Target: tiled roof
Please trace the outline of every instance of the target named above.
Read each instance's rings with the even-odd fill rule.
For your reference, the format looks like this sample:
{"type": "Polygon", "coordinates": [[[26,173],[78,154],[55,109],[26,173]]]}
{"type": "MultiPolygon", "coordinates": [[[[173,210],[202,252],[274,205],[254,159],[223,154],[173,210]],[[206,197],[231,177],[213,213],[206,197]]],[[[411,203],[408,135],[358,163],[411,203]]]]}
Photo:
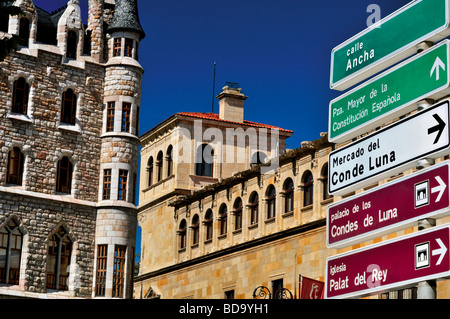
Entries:
{"type": "Polygon", "coordinates": [[[247,126],[261,128],[272,129],[277,130],[284,133],[293,134],[293,131],[270,125],[244,120],[243,123],[232,121],[224,120],[219,118],[219,114],[213,113],[189,112],[180,112],[171,116],[148,131],[140,136],[142,137],[154,131],[158,127],[167,121],[177,116],[184,116],[193,118],[197,118],[207,120],[211,120],[220,122],[247,126]]]}

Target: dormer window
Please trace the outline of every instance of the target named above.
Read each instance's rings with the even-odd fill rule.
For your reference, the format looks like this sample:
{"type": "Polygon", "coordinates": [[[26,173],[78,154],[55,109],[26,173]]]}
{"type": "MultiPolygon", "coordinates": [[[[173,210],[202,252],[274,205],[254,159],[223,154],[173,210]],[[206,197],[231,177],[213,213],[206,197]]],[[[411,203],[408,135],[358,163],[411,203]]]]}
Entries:
{"type": "Polygon", "coordinates": [[[27,114],[27,108],[29,92],[29,86],[28,84],[22,76],[21,78],[20,78],[14,82],[13,93],[13,97],[12,110],[10,110],[14,113],[23,114],[27,114]]]}
{"type": "Polygon", "coordinates": [[[23,46],[28,47],[28,43],[30,34],[30,24],[28,19],[24,17],[23,16],[20,20],[19,33],[19,39],[18,44],[23,46]]]}
{"type": "Polygon", "coordinates": [[[71,30],[68,32],[67,45],[67,49],[66,56],[67,58],[76,59],[77,45],[77,35],[75,31],[71,30]]]}

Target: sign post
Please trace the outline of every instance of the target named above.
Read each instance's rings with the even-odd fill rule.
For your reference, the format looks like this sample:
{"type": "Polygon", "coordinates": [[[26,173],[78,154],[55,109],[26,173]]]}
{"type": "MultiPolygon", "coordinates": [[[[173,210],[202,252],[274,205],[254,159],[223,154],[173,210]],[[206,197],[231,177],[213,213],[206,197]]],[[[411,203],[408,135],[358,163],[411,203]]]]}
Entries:
{"type": "Polygon", "coordinates": [[[450,161],[441,163],[365,192],[345,199],[339,202],[329,205],[327,209],[327,247],[332,248],[342,248],[362,242],[417,225],[418,220],[450,216],[450,161]]]}
{"type": "Polygon", "coordinates": [[[329,157],[329,182],[328,190],[330,194],[342,195],[363,187],[369,186],[373,183],[411,168],[415,167],[414,161],[423,158],[438,158],[447,153],[450,145],[449,122],[449,112],[450,100],[446,100],[429,108],[408,117],[351,144],[332,152],[329,157]]]}
{"type": "MultiPolygon", "coordinates": [[[[445,40],[435,46],[404,61],[408,57],[450,36],[450,0],[415,0],[333,49],[331,54],[330,89],[345,90],[395,64],[393,68],[378,75],[330,102],[328,136],[330,142],[341,143],[369,132],[417,109],[418,112],[330,153],[328,167],[328,192],[332,195],[344,195],[414,167],[423,168],[437,158],[450,154],[450,98],[429,107],[430,100],[440,100],[450,95],[450,40],[445,40]]],[[[436,227],[435,219],[450,215],[450,160],[346,199],[327,207],[327,248],[342,248],[417,225],[420,232],[327,258],[326,267],[325,298],[344,298],[361,297],[391,290],[419,286],[419,298],[436,298],[435,281],[450,276],[450,224],[436,227]]]]}
{"type": "Polygon", "coordinates": [[[329,115],[329,142],[343,142],[367,132],[417,108],[416,103],[424,98],[437,100],[450,93],[450,77],[449,62],[450,40],[445,40],[440,44],[402,63],[330,102],[329,115]]]}
{"type": "Polygon", "coordinates": [[[444,225],[401,237],[388,241],[328,258],[326,266],[326,298],[348,298],[361,297],[379,293],[389,290],[407,288],[429,280],[434,280],[450,276],[450,260],[449,256],[450,238],[450,225],[444,225]]]}
{"type": "Polygon", "coordinates": [[[346,41],[332,50],[331,58],[330,87],[337,90],[344,90],[372,75],[373,75],[411,55],[416,53],[416,45],[425,41],[437,42],[449,36],[449,0],[420,0],[412,2],[346,41]]]}

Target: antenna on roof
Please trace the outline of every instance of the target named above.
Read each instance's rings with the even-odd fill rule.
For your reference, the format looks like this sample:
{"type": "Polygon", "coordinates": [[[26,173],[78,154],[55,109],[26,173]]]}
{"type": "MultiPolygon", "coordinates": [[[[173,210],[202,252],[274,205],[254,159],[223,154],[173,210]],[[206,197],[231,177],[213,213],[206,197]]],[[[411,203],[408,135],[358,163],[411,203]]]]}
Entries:
{"type": "Polygon", "coordinates": [[[214,107],[215,91],[215,85],[216,69],[216,60],[214,63],[214,71],[213,82],[213,86],[212,103],[212,113],[214,113],[214,107]]]}

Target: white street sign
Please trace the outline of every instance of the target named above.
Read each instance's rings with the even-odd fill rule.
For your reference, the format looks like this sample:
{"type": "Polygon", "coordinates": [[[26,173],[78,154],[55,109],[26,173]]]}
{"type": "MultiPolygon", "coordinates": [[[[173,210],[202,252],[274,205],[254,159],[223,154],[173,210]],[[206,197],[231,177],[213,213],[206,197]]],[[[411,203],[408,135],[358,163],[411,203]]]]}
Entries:
{"type": "Polygon", "coordinates": [[[329,155],[329,194],[340,195],[349,193],[359,188],[365,187],[390,176],[397,174],[405,170],[417,166],[414,161],[424,158],[437,158],[449,153],[450,140],[449,131],[449,110],[450,100],[446,100],[408,117],[351,144],[345,147],[336,150],[329,155]]]}

